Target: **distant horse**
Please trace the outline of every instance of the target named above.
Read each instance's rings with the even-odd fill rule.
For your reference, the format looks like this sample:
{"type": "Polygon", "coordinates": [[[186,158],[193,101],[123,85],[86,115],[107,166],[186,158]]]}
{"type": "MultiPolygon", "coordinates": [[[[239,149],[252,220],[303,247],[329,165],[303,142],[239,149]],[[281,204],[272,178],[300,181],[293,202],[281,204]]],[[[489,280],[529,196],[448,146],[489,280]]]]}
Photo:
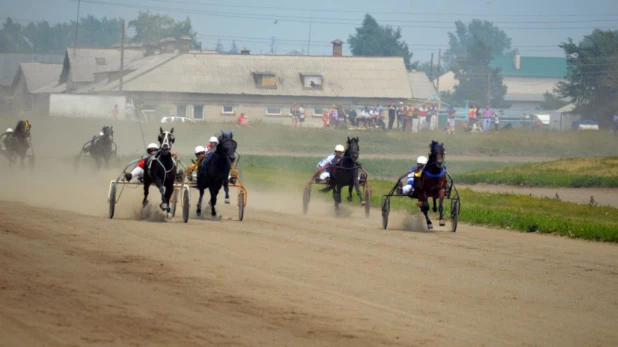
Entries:
{"type": "Polygon", "coordinates": [[[436,199],[439,199],[439,204],[437,210],[439,213],[439,225],[444,227],[445,223],[443,216],[443,203],[447,180],[446,169],[444,166],[444,161],[445,151],[443,143],[432,141],[430,145],[430,152],[427,165],[423,169],[420,179],[415,180],[415,190],[418,200],[418,204],[425,217],[428,229],[432,229],[433,225],[428,215],[429,207],[428,197],[433,198],[433,212],[436,213],[436,199]]]}
{"type": "Polygon", "coordinates": [[[197,187],[200,193],[199,199],[197,205],[197,216],[201,215],[201,205],[205,189],[208,188],[210,193],[210,199],[211,215],[213,218],[217,216],[215,207],[217,200],[217,196],[224,183],[228,178],[232,163],[236,160],[235,155],[237,147],[237,143],[233,138],[232,132],[224,133],[222,130],[219,138],[219,142],[214,152],[211,152],[208,157],[203,160],[198,170],[197,187]]]}
{"type": "Polygon", "coordinates": [[[158,136],[158,141],[160,144],[160,149],[154,156],[147,161],[144,173],[144,198],[142,203],[144,208],[148,203],[147,199],[150,185],[154,183],[161,193],[162,201],[159,207],[165,212],[170,213],[171,209],[169,203],[174,190],[174,184],[176,177],[176,162],[171,152],[175,139],[173,135],[174,130],[173,128],[168,132],[160,128],[160,133],[158,136]]]}
{"type": "Polygon", "coordinates": [[[111,156],[116,154],[115,146],[116,146],[113,140],[113,126],[104,126],[101,131],[101,134],[93,137],[91,141],[87,142],[82,148],[82,153],[90,153],[90,156],[96,161],[97,168],[101,168],[101,161],[104,160],[105,162],[105,168],[109,168],[109,160],[111,156]]]}
{"type": "Polygon", "coordinates": [[[331,172],[329,184],[326,188],[321,190],[325,192],[333,190],[333,198],[335,202],[335,210],[339,211],[339,205],[342,201],[341,194],[342,188],[347,186],[349,191],[349,195],[347,199],[350,203],[353,199],[352,194],[352,189],[354,188],[361,201],[361,205],[365,205],[359,186],[359,178],[358,173],[360,166],[358,162],[360,149],[358,143],[360,138],[356,137],[352,138],[348,137],[347,142],[347,147],[341,159],[333,164],[331,168],[331,172]]]}
{"type": "Polygon", "coordinates": [[[8,133],[6,138],[4,141],[4,145],[6,149],[5,154],[11,165],[15,163],[18,156],[20,159],[20,166],[24,168],[24,160],[30,147],[31,135],[30,133],[31,129],[31,123],[27,120],[19,120],[12,133],[8,133]]]}

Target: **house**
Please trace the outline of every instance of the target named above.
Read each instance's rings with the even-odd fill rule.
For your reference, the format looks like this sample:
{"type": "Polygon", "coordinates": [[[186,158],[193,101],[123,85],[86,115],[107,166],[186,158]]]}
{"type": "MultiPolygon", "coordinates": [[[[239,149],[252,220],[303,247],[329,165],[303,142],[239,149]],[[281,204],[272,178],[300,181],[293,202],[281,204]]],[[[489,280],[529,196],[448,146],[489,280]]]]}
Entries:
{"type": "Polygon", "coordinates": [[[438,103],[440,100],[439,94],[433,84],[429,79],[424,71],[408,71],[408,79],[410,86],[413,99],[418,101],[425,102],[433,102],[438,103]]]}
{"type": "MultiPolygon", "coordinates": [[[[567,71],[567,64],[565,58],[557,57],[522,57],[518,54],[511,56],[496,56],[490,62],[490,67],[495,68],[500,68],[503,79],[503,83],[507,88],[507,92],[505,96],[505,100],[511,103],[511,109],[532,110],[538,109],[540,105],[544,100],[544,94],[548,92],[552,93],[554,88],[558,82],[564,81],[567,71]]],[[[448,72],[440,77],[440,91],[453,91],[457,83],[453,72],[448,72]]]]}
{"type": "Polygon", "coordinates": [[[49,107],[49,93],[41,92],[38,90],[47,85],[56,83],[59,79],[62,68],[62,64],[42,63],[21,63],[12,82],[13,100],[13,109],[16,111],[30,111],[39,113],[47,114],[49,107]]]}
{"type": "Polygon", "coordinates": [[[158,116],[173,115],[211,121],[232,120],[243,111],[251,120],[260,119],[269,122],[290,123],[290,107],[295,104],[303,104],[308,119],[306,123],[321,124],[323,106],[341,103],[345,105],[385,103],[413,99],[406,68],[402,57],[354,57],[342,56],[341,49],[343,42],[336,40],[333,44],[333,56],[251,55],[248,49],[237,55],[191,53],[186,45],[179,45],[177,50],[167,42],[160,42],[159,52],[148,51],[143,58],[125,64],[122,92],[120,89],[120,75],[112,70],[101,74],[97,81],[78,89],[77,93],[112,95],[124,95],[141,101],[146,109],[157,110],[158,116]]]}

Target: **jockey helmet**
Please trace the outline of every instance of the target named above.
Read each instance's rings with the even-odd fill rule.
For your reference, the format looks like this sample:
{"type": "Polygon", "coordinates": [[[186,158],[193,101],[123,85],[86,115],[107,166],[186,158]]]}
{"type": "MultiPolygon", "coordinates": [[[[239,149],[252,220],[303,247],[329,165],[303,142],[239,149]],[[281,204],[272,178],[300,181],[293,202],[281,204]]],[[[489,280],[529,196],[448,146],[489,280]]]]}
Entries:
{"type": "Polygon", "coordinates": [[[219,142],[217,137],[213,136],[212,136],[209,141],[209,142],[213,142],[218,144],[219,142]]]}
{"type": "Polygon", "coordinates": [[[153,149],[159,150],[157,149],[159,149],[159,145],[155,143],[150,143],[147,148],[148,150],[153,149]]]}
{"type": "Polygon", "coordinates": [[[205,148],[202,146],[198,146],[195,148],[195,152],[196,156],[198,154],[203,153],[205,152],[205,148]]]}
{"type": "Polygon", "coordinates": [[[6,131],[8,133],[13,132],[13,129],[11,128],[7,128],[6,131]]]}
{"type": "Polygon", "coordinates": [[[335,146],[335,152],[344,152],[345,150],[344,146],[340,144],[339,144],[335,146]]]}
{"type": "Polygon", "coordinates": [[[419,156],[417,159],[417,164],[424,165],[426,165],[428,161],[428,158],[424,156],[419,156]]]}
{"type": "Polygon", "coordinates": [[[99,136],[103,136],[104,134],[105,133],[101,132],[100,131],[99,136]]]}

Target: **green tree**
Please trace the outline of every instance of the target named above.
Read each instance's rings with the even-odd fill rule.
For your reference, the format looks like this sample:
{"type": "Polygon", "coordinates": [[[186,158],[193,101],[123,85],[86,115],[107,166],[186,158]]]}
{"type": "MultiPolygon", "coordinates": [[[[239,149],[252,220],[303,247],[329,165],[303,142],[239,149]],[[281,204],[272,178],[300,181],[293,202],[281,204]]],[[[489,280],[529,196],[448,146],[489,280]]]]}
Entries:
{"type": "Polygon", "coordinates": [[[540,109],[545,110],[556,110],[561,108],[569,103],[568,101],[565,101],[560,98],[554,94],[547,92],[544,95],[544,100],[540,105],[540,109]]]}
{"type": "Polygon", "coordinates": [[[0,52],[13,52],[17,53],[32,52],[33,48],[28,40],[24,37],[21,24],[14,22],[9,16],[4,23],[0,32],[0,52]]]}
{"type": "Polygon", "coordinates": [[[135,29],[135,35],[131,38],[131,42],[144,44],[158,41],[164,38],[170,37],[177,38],[181,36],[189,36],[192,40],[192,48],[201,49],[201,42],[196,41],[197,34],[192,28],[191,22],[188,17],[183,21],[177,22],[171,17],[166,15],[154,14],[140,11],[137,18],[129,22],[128,26],[135,29]]]}
{"type": "Polygon", "coordinates": [[[432,66],[431,62],[425,62],[423,63],[418,64],[417,69],[419,71],[424,71],[430,80],[434,80],[439,76],[447,72],[447,71],[444,66],[440,66],[440,72],[435,61],[432,68],[432,66]]]}
{"type": "Polygon", "coordinates": [[[575,105],[573,113],[583,115],[587,118],[597,119],[603,126],[611,123],[612,114],[618,110],[618,31],[605,31],[597,29],[585,37],[579,44],[575,44],[571,38],[566,42],[558,46],[564,50],[567,61],[567,71],[566,82],[559,82],[557,86],[556,91],[560,97],[571,99],[575,105]]]}
{"type": "Polygon", "coordinates": [[[483,21],[479,19],[474,19],[467,25],[460,21],[455,21],[455,32],[449,32],[449,48],[445,53],[443,57],[444,65],[452,69],[456,68],[457,58],[466,55],[470,45],[475,45],[477,41],[482,41],[488,49],[491,57],[498,55],[504,55],[514,53],[511,50],[512,39],[502,30],[489,21],[483,21]]]}
{"type": "Polygon", "coordinates": [[[216,51],[220,53],[223,53],[224,51],[224,49],[220,39],[217,42],[217,44],[215,48],[216,51]]]}
{"type": "Polygon", "coordinates": [[[361,26],[355,29],[357,33],[349,36],[347,43],[350,45],[352,54],[356,56],[402,56],[407,69],[413,69],[417,67],[418,62],[411,63],[413,54],[409,52],[409,47],[402,39],[400,28],[394,29],[390,25],[383,26],[379,25],[375,19],[370,15],[366,14],[361,26]]]}

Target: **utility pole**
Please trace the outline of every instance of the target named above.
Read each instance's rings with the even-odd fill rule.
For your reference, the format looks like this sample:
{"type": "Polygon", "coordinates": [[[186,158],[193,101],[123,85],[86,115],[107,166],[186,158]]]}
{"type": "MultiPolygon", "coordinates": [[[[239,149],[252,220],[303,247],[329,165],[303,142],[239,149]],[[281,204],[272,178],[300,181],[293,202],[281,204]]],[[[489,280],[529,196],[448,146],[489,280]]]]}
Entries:
{"type": "Polygon", "coordinates": [[[310,47],[311,41],[312,25],[312,17],[311,15],[310,20],[309,35],[308,42],[307,55],[310,55],[310,47]]]}
{"type": "Polygon", "coordinates": [[[487,96],[487,106],[491,106],[490,103],[491,94],[490,87],[490,78],[491,72],[488,72],[487,83],[487,89],[488,87],[487,96]]]}
{"type": "Polygon", "coordinates": [[[275,37],[273,37],[275,36],[271,37],[271,55],[274,54],[275,41],[275,37]]]}
{"type": "Polygon", "coordinates": [[[77,14],[76,19],[75,33],[74,46],[74,50],[73,55],[75,58],[77,43],[78,36],[79,18],[80,6],[81,0],[78,0],[77,14]]]}
{"type": "Polygon", "coordinates": [[[429,77],[430,81],[433,81],[433,64],[434,54],[432,53],[431,52],[430,68],[430,72],[429,77]]]}
{"type": "Polygon", "coordinates": [[[440,89],[439,86],[440,73],[441,69],[441,49],[440,49],[438,54],[437,73],[436,86],[436,90],[439,96],[440,89]]]}
{"type": "Polygon", "coordinates": [[[122,23],[121,46],[120,70],[119,86],[119,90],[122,91],[123,89],[123,84],[124,64],[124,52],[125,32],[125,21],[123,18],[122,23]]]}

